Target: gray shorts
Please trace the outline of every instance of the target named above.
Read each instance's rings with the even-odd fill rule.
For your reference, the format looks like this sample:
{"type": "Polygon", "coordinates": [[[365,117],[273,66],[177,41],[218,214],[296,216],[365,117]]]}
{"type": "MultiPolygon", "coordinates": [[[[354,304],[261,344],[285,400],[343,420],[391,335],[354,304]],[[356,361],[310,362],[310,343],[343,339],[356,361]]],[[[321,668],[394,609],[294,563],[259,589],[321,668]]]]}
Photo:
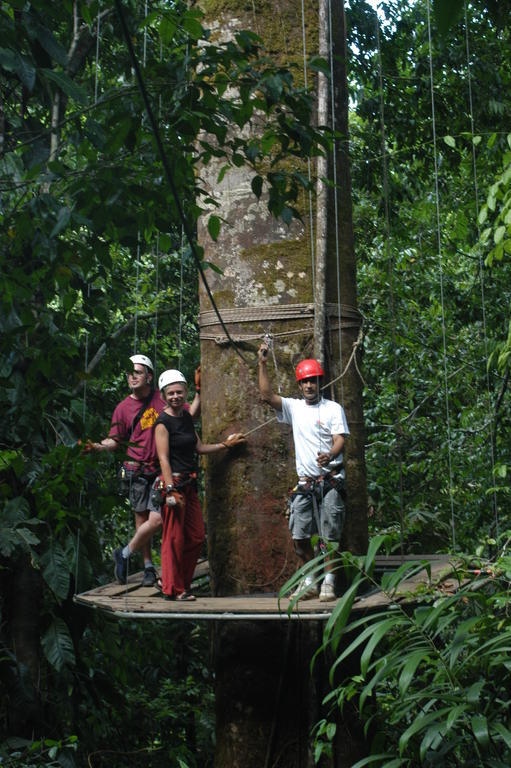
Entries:
{"type": "Polygon", "coordinates": [[[155,480],[155,476],[148,476],[140,475],[131,478],[130,483],[128,497],[132,508],[135,513],[142,513],[147,511],[161,513],[161,507],[154,502],[151,498],[151,492],[155,480]]]}
{"type": "Polygon", "coordinates": [[[312,496],[310,494],[306,495],[298,494],[291,500],[289,526],[293,540],[309,540],[314,533],[318,533],[324,541],[339,542],[344,524],[345,508],[343,500],[339,492],[334,488],[329,490],[324,496],[316,492],[318,515],[321,530],[318,531],[314,512],[312,496]]]}

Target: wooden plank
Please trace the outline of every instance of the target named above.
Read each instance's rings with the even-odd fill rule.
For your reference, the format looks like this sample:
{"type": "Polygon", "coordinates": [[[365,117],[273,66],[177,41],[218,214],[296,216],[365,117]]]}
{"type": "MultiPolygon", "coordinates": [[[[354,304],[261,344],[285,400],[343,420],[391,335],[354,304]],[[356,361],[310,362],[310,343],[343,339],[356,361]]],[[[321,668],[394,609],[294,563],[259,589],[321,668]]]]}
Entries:
{"type": "MultiPolygon", "coordinates": [[[[323,603],[317,599],[297,602],[290,611],[290,602],[288,598],[279,599],[277,594],[216,597],[198,595],[196,601],[184,602],[165,600],[156,587],[141,587],[142,572],[131,576],[127,585],[108,584],[75,596],[75,603],[104,611],[118,617],[172,619],[217,620],[269,619],[282,620],[294,619],[327,620],[338,601],[323,603]]],[[[425,567],[419,572],[401,582],[399,590],[392,598],[379,591],[357,598],[352,610],[356,613],[387,607],[392,603],[407,601],[419,585],[429,581],[425,567]]],[[[453,572],[453,559],[447,555],[426,556],[430,562],[431,582],[436,583],[453,572]]],[[[208,572],[208,563],[204,560],[196,571],[195,577],[203,578],[208,572]]],[[[426,559],[425,556],[409,556],[405,562],[426,559]]],[[[381,558],[381,564],[386,568],[390,566],[389,559],[381,558]]]]}

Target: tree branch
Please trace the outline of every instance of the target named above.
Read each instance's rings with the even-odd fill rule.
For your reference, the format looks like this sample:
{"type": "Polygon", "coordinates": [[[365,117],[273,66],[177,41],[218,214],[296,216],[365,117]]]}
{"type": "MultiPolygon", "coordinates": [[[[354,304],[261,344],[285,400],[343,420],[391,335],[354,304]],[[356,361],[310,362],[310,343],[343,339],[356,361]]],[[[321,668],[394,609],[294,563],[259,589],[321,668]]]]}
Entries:
{"type": "MultiPolygon", "coordinates": [[[[136,320],[148,320],[164,314],[169,314],[174,310],[174,306],[165,311],[157,311],[149,313],[138,313],[138,315],[133,317],[107,337],[107,340],[103,342],[96,352],[86,368],[85,374],[89,376],[104,357],[108,348],[108,343],[113,341],[122,335],[132,327],[136,320]]],[[[83,387],[85,383],[85,378],[72,390],[72,396],[75,396],[83,387]]]]}

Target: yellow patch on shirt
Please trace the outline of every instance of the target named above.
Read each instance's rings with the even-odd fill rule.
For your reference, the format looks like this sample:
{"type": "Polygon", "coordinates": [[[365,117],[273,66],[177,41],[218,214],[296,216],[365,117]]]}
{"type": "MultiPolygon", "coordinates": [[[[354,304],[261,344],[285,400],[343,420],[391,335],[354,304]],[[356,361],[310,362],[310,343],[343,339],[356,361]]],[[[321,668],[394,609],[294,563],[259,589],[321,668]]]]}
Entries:
{"type": "Polygon", "coordinates": [[[159,414],[155,409],[151,407],[146,410],[143,414],[140,420],[141,431],[153,427],[157,419],[159,414]]]}

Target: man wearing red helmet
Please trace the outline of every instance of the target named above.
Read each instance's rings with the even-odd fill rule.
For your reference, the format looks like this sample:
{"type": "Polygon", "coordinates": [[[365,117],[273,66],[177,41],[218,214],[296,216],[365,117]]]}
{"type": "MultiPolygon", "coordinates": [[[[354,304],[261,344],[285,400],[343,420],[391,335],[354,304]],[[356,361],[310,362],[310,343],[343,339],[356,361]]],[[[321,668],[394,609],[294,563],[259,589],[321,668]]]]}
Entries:
{"type": "MultiPolygon", "coordinates": [[[[349,431],[343,408],[336,402],[322,398],[321,385],[324,372],[319,361],[312,359],[301,360],[296,369],[296,377],[302,398],[285,398],[273,392],[267,370],[268,345],[264,341],[258,352],[259,364],[258,381],[261,397],[275,409],[278,421],[292,425],[298,483],[291,496],[290,521],[289,525],[296,553],[304,563],[312,559],[311,535],[317,532],[324,541],[339,544],[344,520],[343,488],[344,484],[343,453],[345,437],[349,431]]],[[[319,595],[321,601],[335,600],[335,580],[331,565],[327,557],[324,578],[319,595]]],[[[306,599],[318,597],[318,588],[311,577],[306,577],[291,596],[306,599]]]]}

